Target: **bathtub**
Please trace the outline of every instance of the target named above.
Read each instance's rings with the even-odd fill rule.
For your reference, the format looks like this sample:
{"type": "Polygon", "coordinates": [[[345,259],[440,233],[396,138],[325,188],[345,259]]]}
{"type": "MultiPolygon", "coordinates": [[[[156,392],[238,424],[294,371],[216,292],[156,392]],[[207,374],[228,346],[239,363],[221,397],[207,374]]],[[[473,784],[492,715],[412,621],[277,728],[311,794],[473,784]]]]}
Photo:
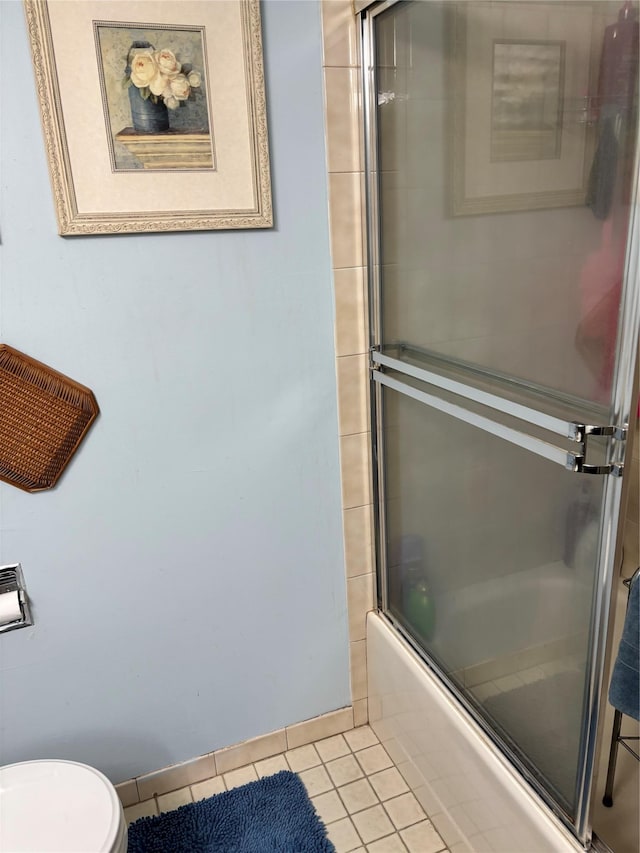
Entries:
{"type": "MultiPolygon", "coordinates": [[[[582,847],[494,747],[480,728],[450,695],[437,678],[381,615],[371,612],[367,621],[367,651],[370,724],[390,754],[452,853],[463,851],[507,853],[546,853],[550,851],[583,851],[582,847]]],[[[481,654],[490,655],[492,650],[486,647],[481,654]]],[[[478,662],[467,661],[470,667],[478,662]]]]}

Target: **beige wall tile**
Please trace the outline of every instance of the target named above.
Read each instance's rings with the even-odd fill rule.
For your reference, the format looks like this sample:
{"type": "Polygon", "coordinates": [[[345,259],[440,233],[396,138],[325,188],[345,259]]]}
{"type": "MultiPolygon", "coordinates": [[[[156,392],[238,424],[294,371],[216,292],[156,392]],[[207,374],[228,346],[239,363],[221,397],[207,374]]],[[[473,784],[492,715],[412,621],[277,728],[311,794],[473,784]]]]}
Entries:
{"type": "Polygon", "coordinates": [[[345,544],[345,558],[347,577],[352,577],[373,572],[373,567],[372,521],[372,505],[365,505],[344,510],[343,517],[345,544]]]}
{"type": "Polygon", "coordinates": [[[326,117],[327,160],[329,172],[359,172],[362,168],[360,158],[360,69],[327,67],[324,71],[326,117]]]}
{"type": "Polygon", "coordinates": [[[348,707],[293,725],[286,728],[287,739],[289,750],[300,746],[350,730],[353,726],[353,715],[352,706],[348,707]]]}
{"type": "Polygon", "coordinates": [[[136,780],[134,779],[116,785],[116,791],[124,809],[139,802],[139,798],[136,780]]]}
{"type": "Polygon", "coordinates": [[[353,702],[354,726],[360,726],[368,724],[368,699],[363,699],[361,700],[357,700],[353,702]]]}
{"type": "Polygon", "coordinates": [[[331,244],[336,298],[336,344],[343,503],[347,578],[362,578],[349,589],[350,638],[357,641],[351,648],[352,700],[358,702],[358,715],[361,722],[367,721],[366,657],[364,639],[365,614],[373,599],[369,438],[366,299],[363,264],[363,226],[362,215],[364,192],[362,168],[361,109],[361,85],[356,27],[351,0],[325,0],[321,4],[322,13],[327,152],[329,180],[331,244]]]}
{"type": "Polygon", "coordinates": [[[321,4],[323,32],[323,62],[325,66],[356,66],[358,62],[358,51],[355,21],[351,0],[322,0],[321,4]]]}
{"type": "Polygon", "coordinates": [[[223,774],[235,769],[272,756],[285,751],[287,747],[285,730],[282,729],[218,751],[214,753],[218,773],[223,774]]]}
{"type": "Polygon", "coordinates": [[[345,435],[366,432],[369,426],[368,385],[367,368],[367,356],[363,355],[343,356],[337,359],[337,373],[339,424],[340,434],[345,435]]]}
{"type": "Polygon", "coordinates": [[[366,698],[367,694],[366,650],[366,640],[359,640],[350,643],[350,668],[351,690],[352,701],[366,698]]]}
{"type": "Polygon", "coordinates": [[[366,306],[364,269],[360,267],[334,269],[334,282],[336,306],[335,334],[336,348],[336,355],[340,356],[356,354],[367,352],[366,315],[366,306]]]}
{"type": "Polygon", "coordinates": [[[371,504],[371,492],[369,468],[369,433],[356,434],[344,436],[340,438],[342,482],[343,508],[346,509],[371,504]]]}
{"type": "Polygon", "coordinates": [[[216,767],[213,754],[209,754],[184,763],[172,766],[140,777],[136,779],[140,800],[146,800],[156,795],[161,795],[209,778],[216,775],[216,767]]]}
{"type": "Polygon", "coordinates": [[[334,268],[353,267],[363,267],[362,212],[362,175],[358,172],[351,173],[329,173],[329,202],[332,263],[334,268]]]}
{"type": "Polygon", "coordinates": [[[374,594],[373,575],[369,574],[347,579],[347,585],[349,628],[350,641],[364,640],[366,635],[366,613],[374,608],[374,594]]]}

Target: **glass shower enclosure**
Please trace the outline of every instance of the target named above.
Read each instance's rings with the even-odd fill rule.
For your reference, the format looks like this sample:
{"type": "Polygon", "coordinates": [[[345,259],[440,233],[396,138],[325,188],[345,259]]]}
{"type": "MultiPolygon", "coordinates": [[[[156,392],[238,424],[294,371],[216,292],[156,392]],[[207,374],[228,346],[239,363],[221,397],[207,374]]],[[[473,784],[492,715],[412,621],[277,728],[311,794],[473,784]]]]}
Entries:
{"type": "Polygon", "coordinates": [[[368,6],[362,17],[371,328],[371,387],[380,609],[425,659],[545,801],[586,846],[590,839],[589,810],[608,618],[638,336],[638,3],[504,0],[399,0],[368,6]]]}

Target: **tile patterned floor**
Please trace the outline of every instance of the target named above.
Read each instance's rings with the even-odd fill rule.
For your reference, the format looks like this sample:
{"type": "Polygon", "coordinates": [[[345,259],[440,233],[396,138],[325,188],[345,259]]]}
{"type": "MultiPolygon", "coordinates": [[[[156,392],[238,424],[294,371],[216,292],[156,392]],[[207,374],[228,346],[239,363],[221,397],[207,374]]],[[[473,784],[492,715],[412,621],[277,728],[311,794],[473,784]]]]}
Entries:
{"type": "Polygon", "coordinates": [[[143,816],[169,811],[189,802],[196,801],[288,768],[299,774],[320,817],[327,826],[328,834],[338,853],[437,853],[447,848],[371,728],[364,726],[275,756],[138,804],[124,810],[128,823],[143,816]]]}

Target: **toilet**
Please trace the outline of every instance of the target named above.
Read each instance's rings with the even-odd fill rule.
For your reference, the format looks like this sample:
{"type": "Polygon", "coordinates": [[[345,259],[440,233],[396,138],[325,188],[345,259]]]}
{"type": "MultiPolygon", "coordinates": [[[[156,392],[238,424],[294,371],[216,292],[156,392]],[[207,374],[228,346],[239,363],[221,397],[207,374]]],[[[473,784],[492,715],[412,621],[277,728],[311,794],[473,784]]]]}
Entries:
{"type": "Polygon", "coordinates": [[[40,760],[17,763],[0,767],[0,851],[8,853],[127,853],[127,829],[122,806],[114,787],[104,775],[92,767],[72,761],[58,760],[40,760]]]}

